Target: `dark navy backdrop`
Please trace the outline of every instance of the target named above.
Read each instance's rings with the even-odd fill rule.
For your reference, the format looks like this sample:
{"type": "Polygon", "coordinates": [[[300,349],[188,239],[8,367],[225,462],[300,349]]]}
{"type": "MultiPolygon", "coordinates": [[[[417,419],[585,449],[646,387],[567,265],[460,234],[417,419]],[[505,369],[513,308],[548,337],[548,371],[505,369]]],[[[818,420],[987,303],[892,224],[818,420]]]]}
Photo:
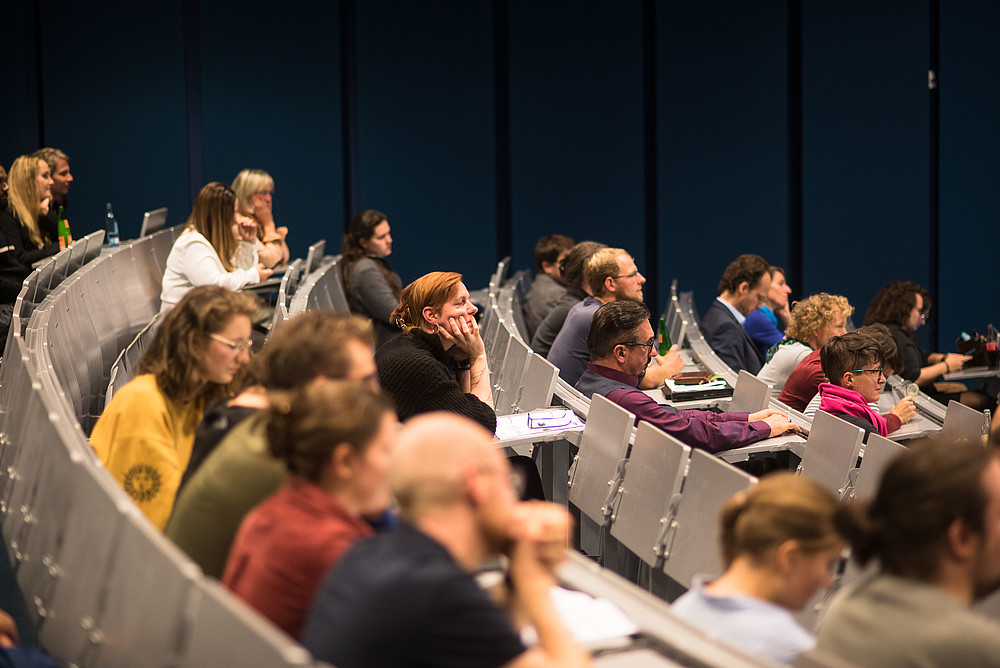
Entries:
{"type": "Polygon", "coordinates": [[[1000,9],[985,0],[910,0],[838,3],[626,0],[619,2],[349,0],[287,4],[251,0],[229,6],[197,0],[145,3],[112,0],[97,7],[49,0],[10,0],[4,5],[5,55],[0,74],[0,163],[48,143],[72,156],[71,220],[78,235],[100,226],[105,201],[115,203],[125,237],[136,235],[142,211],[168,205],[171,224],[184,222],[196,190],[208,180],[230,181],[241,167],[263,167],[276,178],[275,217],[291,229],[290,245],[297,256],[319,237],[337,249],[348,208],[379,208],[389,215],[396,243],[393,261],[406,281],[434,268],[462,271],[471,287],[482,286],[500,252],[511,250],[516,268],[529,268],[535,238],[556,231],[626,247],[655,280],[646,290],[658,311],[674,276],[706,309],[724,265],[739,252],[758,251],[774,263],[803,269],[796,295],[822,290],[844,293],[862,314],[875,291],[888,280],[909,277],[937,292],[937,306],[924,338],[947,347],[958,332],[997,321],[998,297],[991,287],[992,239],[1000,214],[997,117],[1000,113],[1000,9]],[[928,91],[927,70],[938,52],[940,88],[928,91]]]}

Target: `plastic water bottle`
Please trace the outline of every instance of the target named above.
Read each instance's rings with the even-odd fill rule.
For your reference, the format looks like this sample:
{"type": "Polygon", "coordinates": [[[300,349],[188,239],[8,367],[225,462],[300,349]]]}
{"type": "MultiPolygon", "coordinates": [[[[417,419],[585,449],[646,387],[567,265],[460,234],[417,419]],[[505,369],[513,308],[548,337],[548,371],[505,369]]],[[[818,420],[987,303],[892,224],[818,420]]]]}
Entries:
{"type": "Polygon", "coordinates": [[[115,247],[119,246],[119,227],[112,208],[112,204],[107,202],[106,227],[106,244],[110,247],[115,247]]]}

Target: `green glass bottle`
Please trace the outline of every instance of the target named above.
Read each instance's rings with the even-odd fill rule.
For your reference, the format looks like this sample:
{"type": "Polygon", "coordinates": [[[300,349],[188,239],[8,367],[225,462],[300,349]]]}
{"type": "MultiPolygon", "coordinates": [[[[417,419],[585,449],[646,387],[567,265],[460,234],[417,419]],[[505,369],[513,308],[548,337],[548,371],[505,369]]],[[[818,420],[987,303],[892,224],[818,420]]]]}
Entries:
{"type": "Polygon", "coordinates": [[[64,212],[64,207],[60,205],[58,208],[57,219],[57,237],[58,235],[60,249],[64,249],[70,246],[72,242],[72,236],[69,224],[64,212]]]}
{"type": "Polygon", "coordinates": [[[665,318],[661,317],[659,320],[658,333],[658,354],[661,356],[666,355],[672,346],[670,337],[666,327],[665,318]]]}

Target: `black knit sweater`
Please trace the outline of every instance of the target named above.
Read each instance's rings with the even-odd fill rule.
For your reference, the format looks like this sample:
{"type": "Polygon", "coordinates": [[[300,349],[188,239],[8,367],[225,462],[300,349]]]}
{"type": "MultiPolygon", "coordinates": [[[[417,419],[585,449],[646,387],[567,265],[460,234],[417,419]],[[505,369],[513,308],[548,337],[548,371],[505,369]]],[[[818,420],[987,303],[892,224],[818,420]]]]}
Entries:
{"type": "Polygon", "coordinates": [[[437,335],[414,329],[409,334],[392,339],[380,347],[375,356],[379,381],[382,387],[393,399],[400,421],[417,414],[435,411],[449,411],[463,415],[481,424],[492,433],[496,428],[496,416],[493,409],[472,394],[462,392],[454,373],[454,363],[445,351],[437,335]]]}

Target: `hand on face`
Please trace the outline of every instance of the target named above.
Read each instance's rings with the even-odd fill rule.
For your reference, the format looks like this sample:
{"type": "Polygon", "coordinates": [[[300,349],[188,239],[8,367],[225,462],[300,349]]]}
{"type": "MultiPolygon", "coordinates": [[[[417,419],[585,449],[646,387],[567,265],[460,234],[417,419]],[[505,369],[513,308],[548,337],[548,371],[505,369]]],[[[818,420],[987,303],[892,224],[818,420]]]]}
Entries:
{"type": "Polygon", "coordinates": [[[553,503],[537,501],[526,501],[518,504],[514,511],[511,529],[511,537],[514,543],[513,558],[522,567],[537,567],[551,574],[565,558],[571,532],[572,520],[565,508],[553,503]]]}
{"type": "Polygon", "coordinates": [[[459,360],[472,359],[485,354],[485,345],[481,337],[478,324],[472,315],[451,316],[445,321],[438,321],[437,326],[437,332],[452,357],[459,360]]]}
{"type": "Polygon", "coordinates": [[[269,194],[260,193],[256,193],[250,196],[249,201],[253,215],[263,223],[273,223],[272,208],[272,201],[269,194]]]}

